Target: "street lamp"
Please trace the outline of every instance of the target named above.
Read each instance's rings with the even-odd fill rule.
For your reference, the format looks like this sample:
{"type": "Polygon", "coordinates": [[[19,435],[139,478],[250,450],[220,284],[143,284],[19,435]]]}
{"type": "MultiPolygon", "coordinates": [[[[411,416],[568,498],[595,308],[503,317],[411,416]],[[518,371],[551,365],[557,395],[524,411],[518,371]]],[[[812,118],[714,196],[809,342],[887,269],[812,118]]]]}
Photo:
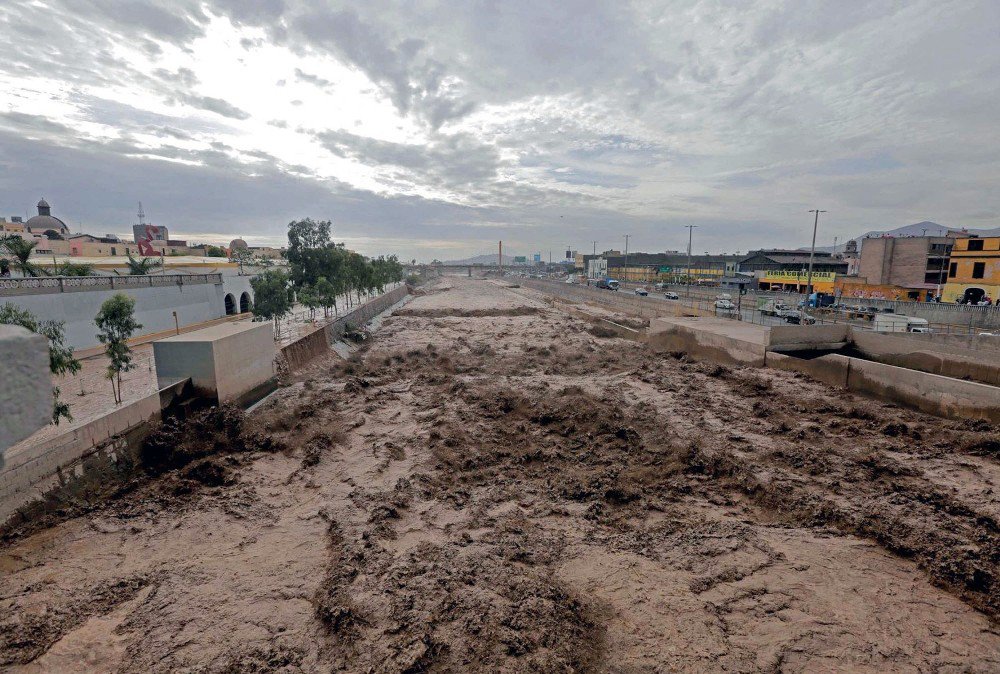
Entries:
{"type": "Polygon", "coordinates": [[[627,285],[628,275],[628,247],[630,234],[624,235],[625,241],[624,268],[622,284],[621,284],[623,288],[627,285]]]}
{"type": "Polygon", "coordinates": [[[812,239],[807,278],[806,297],[806,305],[808,307],[809,297],[812,293],[812,278],[815,250],[815,245],[818,226],[818,217],[820,213],[825,213],[825,210],[813,209],[809,211],[815,214],[814,223],[814,229],[812,239]]]}
{"type": "Polygon", "coordinates": [[[683,227],[689,228],[689,240],[687,252],[687,297],[690,298],[691,292],[691,277],[692,271],[691,260],[692,246],[693,228],[698,227],[695,225],[687,225],[683,227]]]}

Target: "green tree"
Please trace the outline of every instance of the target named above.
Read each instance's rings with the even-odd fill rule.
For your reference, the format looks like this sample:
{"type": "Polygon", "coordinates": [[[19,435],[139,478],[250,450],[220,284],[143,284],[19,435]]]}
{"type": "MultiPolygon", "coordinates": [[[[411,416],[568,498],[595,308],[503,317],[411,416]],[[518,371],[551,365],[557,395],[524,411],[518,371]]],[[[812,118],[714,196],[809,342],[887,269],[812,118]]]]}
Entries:
{"type": "Polygon", "coordinates": [[[336,308],[336,288],[325,276],[319,278],[315,287],[315,292],[320,304],[324,309],[324,317],[329,317],[329,311],[331,307],[336,308]]]}
{"type": "MultiPolygon", "coordinates": [[[[153,270],[163,266],[163,260],[152,257],[134,258],[131,253],[127,253],[127,275],[135,276],[142,275],[147,275],[153,270]]],[[[116,269],[115,274],[121,275],[116,269]]]]}
{"type": "Polygon", "coordinates": [[[292,305],[289,296],[289,277],[281,269],[271,269],[250,280],[255,296],[251,309],[252,313],[259,318],[272,320],[273,324],[274,338],[278,339],[280,335],[280,319],[290,311],[292,305]]]}
{"type": "Polygon", "coordinates": [[[321,306],[319,298],[313,286],[305,285],[299,290],[298,295],[299,302],[309,310],[311,321],[315,318],[316,309],[321,306]]]}
{"type": "Polygon", "coordinates": [[[122,404],[121,374],[135,368],[132,351],[128,344],[128,339],[143,326],[134,319],[135,299],[123,293],[117,293],[104,302],[95,318],[95,323],[99,330],[97,337],[101,343],[105,345],[105,351],[110,361],[107,370],[107,377],[112,384],[116,404],[122,404]]]}
{"type": "MultiPolygon", "coordinates": [[[[30,312],[9,303],[4,303],[0,308],[0,324],[18,325],[47,338],[49,342],[49,358],[50,372],[55,375],[75,374],[81,370],[81,364],[73,355],[73,349],[65,343],[64,322],[48,320],[40,321],[30,312]]],[[[72,420],[68,405],[60,400],[60,387],[53,387],[53,409],[52,422],[58,425],[61,418],[72,420]]]]}
{"type": "Polygon", "coordinates": [[[6,251],[6,255],[11,257],[8,263],[26,277],[36,277],[46,275],[42,268],[29,261],[34,248],[38,245],[38,241],[30,241],[15,235],[0,236],[0,252],[6,251]]]}
{"type": "Polygon", "coordinates": [[[205,257],[212,257],[223,258],[227,257],[225,252],[222,247],[212,245],[208,245],[205,249],[205,257]]]}
{"type": "Polygon", "coordinates": [[[76,263],[66,261],[59,264],[55,269],[56,275],[61,276],[75,276],[75,277],[95,275],[95,268],[94,264],[76,263]]]}

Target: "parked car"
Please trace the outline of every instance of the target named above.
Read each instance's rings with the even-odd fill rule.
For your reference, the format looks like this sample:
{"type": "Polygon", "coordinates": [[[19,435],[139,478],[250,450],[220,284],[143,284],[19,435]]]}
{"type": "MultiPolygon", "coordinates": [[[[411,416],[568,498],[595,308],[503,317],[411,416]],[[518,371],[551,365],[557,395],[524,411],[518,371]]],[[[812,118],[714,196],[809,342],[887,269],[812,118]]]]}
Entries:
{"type": "Polygon", "coordinates": [[[664,298],[668,300],[679,300],[679,297],[677,293],[672,291],[668,291],[664,293],[664,298]]]}
{"type": "Polygon", "coordinates": [[[644,296],[642,297],[648,296],[648,291],[644,288],[639,287],[641,288],[635,288],[634,290],[634,294],[638,296],[644,296]]]}
{"type": "Polygon", "coordinates": [[[736,308],[734,304],[730,300],[726,299],[718,299],[714,304],[716,310],[730,311],[734,311],[736,308]]]}

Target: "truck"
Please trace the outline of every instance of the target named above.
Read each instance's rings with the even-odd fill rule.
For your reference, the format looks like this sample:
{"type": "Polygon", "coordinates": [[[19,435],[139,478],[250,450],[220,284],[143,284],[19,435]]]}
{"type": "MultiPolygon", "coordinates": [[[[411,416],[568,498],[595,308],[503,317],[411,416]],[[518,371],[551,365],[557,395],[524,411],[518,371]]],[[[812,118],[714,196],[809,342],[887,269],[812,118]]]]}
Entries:
{"type": "Polygon", "coordinates": [[[614,291],[618,291],[620,286],[619,282],[617,280],[607,277],[603,277],[599,279],[596,285],[597,288],[606,289],[614,291]]]}
{"type": "Polygon", "coordinates": [[[911,317],[899,314],[887,314],[879,313],[874,316],[873,322],[875,331],[884,333],[899,332],[922,333],[927,333],[932,332],[926,319],[911,317]]]}
{"type": "Polygon", "coordinates": [[[783,316],[790,308],[779,300],[775,300],[771,299],[766,301],[761,307],[760,310],[763,315],[774,316],[783,316]]]}

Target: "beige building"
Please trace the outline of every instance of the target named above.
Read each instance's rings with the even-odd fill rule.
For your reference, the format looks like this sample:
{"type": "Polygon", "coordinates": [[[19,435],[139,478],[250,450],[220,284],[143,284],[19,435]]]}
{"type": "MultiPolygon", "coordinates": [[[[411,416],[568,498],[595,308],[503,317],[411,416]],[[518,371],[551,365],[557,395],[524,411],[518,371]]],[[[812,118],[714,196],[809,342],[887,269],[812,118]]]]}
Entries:
{"type": "Polygon", "coordinates": [[[858,274],[867,284],[875,286],[890,286],[918,290],[936,290],[946,282],[949,258],[956,239],[949,237],[886,237],[864,239],[862,244],[858,274]]]}

